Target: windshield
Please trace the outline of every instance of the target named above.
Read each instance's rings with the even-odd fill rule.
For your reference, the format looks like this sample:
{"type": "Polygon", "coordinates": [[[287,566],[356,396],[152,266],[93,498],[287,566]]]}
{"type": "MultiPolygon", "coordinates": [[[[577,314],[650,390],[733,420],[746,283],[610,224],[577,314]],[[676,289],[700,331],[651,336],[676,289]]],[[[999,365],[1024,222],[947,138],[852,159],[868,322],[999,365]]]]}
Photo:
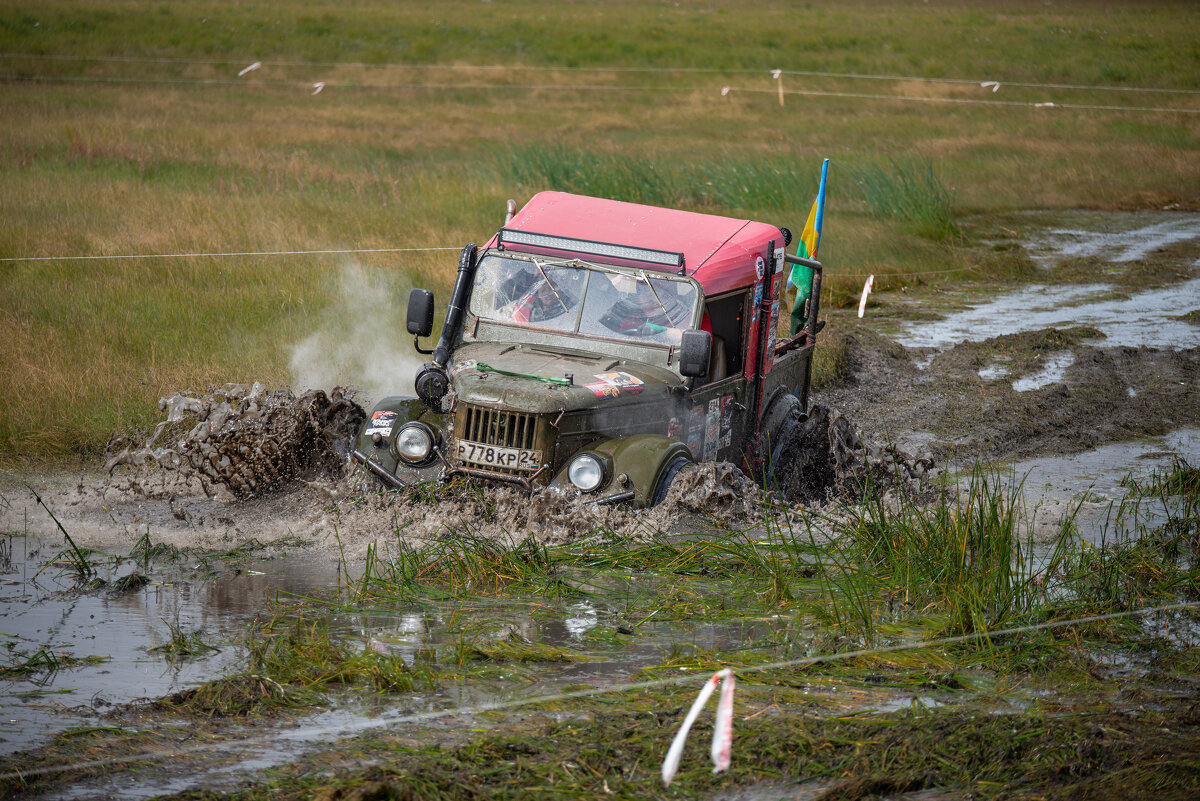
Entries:
{"type": "Polygon", "coordinates": [[[503,324],[659,344],[679,344],[683,331],[693,326],[698,293],[692,281],[656,272],[513,254],[488,254],[478,264],[469,310],[481,318],[503,324]]]}

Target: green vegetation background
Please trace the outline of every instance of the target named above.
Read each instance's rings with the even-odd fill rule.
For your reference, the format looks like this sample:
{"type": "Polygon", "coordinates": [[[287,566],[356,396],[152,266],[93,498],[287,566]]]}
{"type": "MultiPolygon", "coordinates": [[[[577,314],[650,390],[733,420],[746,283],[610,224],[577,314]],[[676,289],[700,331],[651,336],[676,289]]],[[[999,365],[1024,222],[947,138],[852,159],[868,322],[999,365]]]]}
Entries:
{"type": "MultiPolygon", "coordinates": [[[[814,193],[821,157],[833,159],[822,261],[843,279],[829,282],[831,305],[848,302],[868,272],[882,289],[1016,275],[1014,265],[973,247],[957,220],[1025,209],[1195,207],[1200,200],[1200,114],[1062,107],[1066,104],[1200,110],[1200,8],[1189,2],[800,3],[690,2],[319,2],[17,2],[0,7],[0,258],[457,246],[486,239],[500,224],[505,200],[552,188],[754,218],[800,228],[814,193]],[[787,95],[779,105],[774,70],[906,76],[910,81],[784,74],[787,95]],[[1056,88],[1043,84],[1172,90],[1156,92],[1056,88]]],[[[113,431],[154,421],[160,395],[232,381],[289,382],[291,349],[317,327],[347,324],[337,299],[343,271],[360,264],[383,289],[350,312],[402,330],[402,292],[413,283],[447,291],[456,261],[452,251],[355,255],[0,262],[0,461],[10,463],[95,456],[113,431]]]]}

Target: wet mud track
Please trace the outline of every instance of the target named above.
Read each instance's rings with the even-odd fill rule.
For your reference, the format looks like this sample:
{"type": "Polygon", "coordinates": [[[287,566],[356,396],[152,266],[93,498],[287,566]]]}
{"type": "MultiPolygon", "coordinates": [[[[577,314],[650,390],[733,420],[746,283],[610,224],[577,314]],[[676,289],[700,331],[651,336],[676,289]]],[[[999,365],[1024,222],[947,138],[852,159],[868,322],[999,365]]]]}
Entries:
{"type": "Polygon", "coordinates": [[[1177,351],[1142,348],[1100,348],[1075,341],[1078,330],[1051,330],[996,337],[979,343],[963,343],[934,356],[928,367],[918,370],[912,353],[878,334],[859,332],[850,337],[851,378],[843,385],[818,393],[817,400],[843,412],[873,437],[908,447],[926,446],[942,458],[997,460],[1076,453],[1105,444],[1163,435],[1173,430],[1200,424],[1200,350],[1177,351]],[[1007,357],[1004,362],[1024,361],[1033,370],[1051,354],[1065,350],[1073,354],[1072,364],[1064,369],[1061,379],[1047,386],[1024,392],[1013,389],[1010,381],[980,377],[997,354],[1007,357]]]}
{"type": "Polygon", "coordinates": [[[851,417],[868,436],[907,445],[925,444],[942,458],[998,460],[1079,453],[1104,444],[1159,436],[1200,423],[1200,215],[1193,213],[1019,215],[1006,223],[1033,227],[1025,236],[999,225],[998,246],[1033,262],[1032,287],[1004,285],[952,288],[938,296],[886,302],[873,323],[848,324],[850,374],[847,382],[818,393],[815,399],[851,417]]]}

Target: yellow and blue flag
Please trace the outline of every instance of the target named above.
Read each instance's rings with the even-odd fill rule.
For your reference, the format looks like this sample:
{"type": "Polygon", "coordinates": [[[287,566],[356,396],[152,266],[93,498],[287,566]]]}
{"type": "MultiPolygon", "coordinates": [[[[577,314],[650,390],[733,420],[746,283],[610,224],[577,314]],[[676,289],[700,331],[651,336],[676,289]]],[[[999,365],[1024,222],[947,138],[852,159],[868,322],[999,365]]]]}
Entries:
{"type": "Polygon", "coordinates": [[[828,165],[830,160],[826,158],[823,162],[819,190],[801,235],[797,255],[805,258],[816,259],[817,257],[822,227],[828,165]]]}
{"type": "MultiPolygon", "coordinates": [[[[797,244],[797,256],[810,259],[816,259],[820,243],[829,159],[823,160],[819,190],[797,244]]],[[[787,284],[796,287],[796,292],[791,313],[792,322],[791,333],[795,334],[801,326],[804,306],[812,290],[813,270],[803,265],[797,264],[792,267],[787,284]]]]}

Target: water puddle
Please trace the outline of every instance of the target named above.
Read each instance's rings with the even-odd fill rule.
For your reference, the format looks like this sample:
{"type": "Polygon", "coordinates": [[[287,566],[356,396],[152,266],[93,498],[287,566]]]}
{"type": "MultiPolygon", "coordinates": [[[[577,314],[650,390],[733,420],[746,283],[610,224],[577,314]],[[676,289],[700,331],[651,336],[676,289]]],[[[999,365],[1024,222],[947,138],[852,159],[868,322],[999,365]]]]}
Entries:
{"type": "Polygon", "coordinates": [[[1027,508],[1033,510],[1035,533],[1044,538],[1052,537],[1064,515],[1075,513],[1075,522],[1080,534],[1093,543],[1135,534],[1139,525],[1151,525],[1163,523],[1168,512],[1159,501],[1147,501],[1136,507],[1121,507],[1128,490],[1122,482],[1128,477],[1144,482],[1155,471],[1168,471],[1179,457],[1191,464],[1200,464],[1200,428],[1183,428],[1162,436],[1141,441],[1110,444],[1070,456],[1042,456],[1014,463],[1006,467],[1017,480],[1024,476],[1023,492],[1027,508]]]}
{"type": "Polygon", "coordinates": [[[1161,212],[1128,213],[1114,212],[1071,212],[1063,217],[1062,222],[1039,235],[1035,241],[1026,244],[1027,249],[1034,258],[1051,266],[1066,259],[1088,257],[1102,257],[1108,261],[1124,263],[1144,258],[1158,249],[1200,237],[1200,215],[1191,213],[1161,212]]]}
{"type": "MultiPolygon", "coordinates": [[[[1169,286],[1131,293],[1099,281],[1090,284],[1058,286],[1031,285],[981,301],[967,300],[968,307],[934,322],[914,322],[903,326],[895,339],[906,347],[944,349],[965,341],[976,342],[1007,334],[1082,325],[1095,326],[1106,335],[1092,344],[1104,347],[1142,347],[1179,350],[1200,346],[1200,327],[1175,318],[1200,308],[1200,278],[1169,286]]],[[[1072,212],[1049,214],[1041,212],[1027,214],[1030,233],[1020,242],[1025,251],[1047,271],[1070,259],[1098,257],[1115,264],[1142,260],[1160,249],[1200,238],[1200,213],[1174,213],[1072,212]]],[[[1178,264],[1182,273],[1200,266],[1200,262],[1178,264]]],[[[922,360],[921,368],[928,366],[932,357],[922,360]]],[[[1002,377],[999,366],[994,374],[987,377],[1002,377]]]]}
{"type": "Polygon", "coordinates": [[[1075,326],[1094,326],[1106,336],[1088,343],[1100,347],[1142,347],[1179,350],[1200,347],[1200,327],[1176,318],[1200,307],[1200,279],[1192,279],[1172,286],[1145,291],[1129,297],[1112,297],[1114,288],[1107,284],[1091,284],[1079,286],[1054,286],[1032,285],[951,314],[939,321],[906,324],[895,339],[907,348],[945,349],[962,342],[978,342],[1007,334],[1075,326]]]}
{"type": "Polygon", "coordinates": [[[1075,355],[1069,351],[1050,354],[1047,358],[1043,367],[1035,373],[1023,377],[1013,382],[1011,387],[1018,392],[1032,391],[1060,382],[1064,379],[1066,371],[1075,361],[1075,355]]]}
{"type": "MultiPolygon", "coordinates": [[[[7,665],[23,662],[43,650],[49,655],[38,660],[44,666],[0,679],[0,755],[25,749],[70,726],[109,726],[98,716],[113,706],[139,698],[165,695],[220,674],[239,662],[239,649],[232,644],[244,634],[246,621],[264,610],[278,593],[311,594],[336,585],[336,566],[327,559],[299,556],[252,562],[207,578],[197,557],[167,571],[139,590],[121,593],[102,590],[78,591],[74,577],[52,564],[62,548],[28,537],[12,536],[9,572],[0,576],[0,641],[8,651],[2,658],[7,665]],[[150,649],[169,641],[171,624],[188,634],[194,633],[221,649],[185,660],[169,660],[150,649]]],[[[134,571],[134,560],[103,559],[94,554],[89,559],[108,584],[134,571]]]]}

